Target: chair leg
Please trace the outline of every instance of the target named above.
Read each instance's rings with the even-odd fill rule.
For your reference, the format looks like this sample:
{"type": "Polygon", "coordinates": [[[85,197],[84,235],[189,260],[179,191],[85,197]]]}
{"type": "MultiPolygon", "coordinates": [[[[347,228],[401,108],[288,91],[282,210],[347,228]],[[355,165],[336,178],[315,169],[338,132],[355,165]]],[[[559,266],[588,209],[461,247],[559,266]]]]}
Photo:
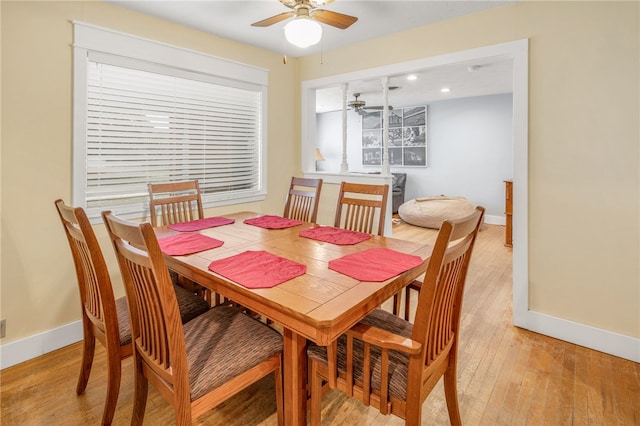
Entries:
{"type": "Polygon", "coordinates": [[[148,390],[148,382],[144,375],[139,361],[135,360],[136,355],[134,354],[135,373],[134,380],[134,396],[133,413],[131,421],[131,426],[142,426],[146,407],[148,390]]]}
{"type": "Polygon", "coordinates": [[[410,309],[411,303],[410,305],[411,292],[411,288],[406,286],[405,291],[405,310],[404,317],[406,321],[409,321],[410,313],[410,309]]]}
{"type": "Polygon", "coordinates": [[[451,425],[454,426],[460,426],[462,423],[459,408],[457,389],[457,375],[455,362],[452,362],[444,373],[444,388],[446,401],[451,425]]]}
{"type": "Polygon", "coordinates": [[[212,306],[212,294],[211,290],[208,289],[203,287],[201,296],[202,296],[205,301],[210,305],[208,306],[212,306]]]}
{"type": "MultiPolygon", "coordinates": [[[[119,353],[109,355],[108,364],[107,394],[105,404],[102,421],[102,425],[111,425],[116,408],[121,380],[121,357],[119,353]]],[[[107,352],[111,352],[108,348],[107,352]]]]}
{"type": "Polygon", "coordinates": [[[95,352],[95,337],[90,327],[88,319],[83,318],[84,335],[83,344],[83,350],[82,354],[81,367],[77,383],[76,392],[78,395],[83,394],[87,386],[92,366],[92,364],[95,352]]]}
{"type": "Polygon", "coordinates": [[[189,409],[181,409],[178,407],[176,407],[175,412],[176,423],[174,423],[178,426],[188,426],[192,425],[191,411],[189,407],[189,409]]]}
{"type": "Polygon", "coordinates": [[[405,426],[421,426],[422,416],[422,404],[419,396],[417,395],[410,399],[406,401],[405,418],[405,426]]]}
{"type": "Polygon", "coordinates": [[[284,426],[284,402],[283,385],[282,362],[282,357],[281,359],[279,368],[274,372],[275,380],[276,405],[277,409],[277,421],[278,426],[284,426]]]}
{"type": "Polygon", "coordinates": [[[397,316],[399,315],[400,308],[401,304],[401,291],[400,291],[393,296],[393,304],[392,313],[397,316]]]}
{"type": "Polygon", "coordinates": [[[317,371],[318,367],[316,361],[310,361],[310,372],[309,376],[310,382],[309,384],[311,396],[309,418],[310,416],[310,426],[321,426],[321,411],[322,389],[322,379],[318,375],[317,371]]]}

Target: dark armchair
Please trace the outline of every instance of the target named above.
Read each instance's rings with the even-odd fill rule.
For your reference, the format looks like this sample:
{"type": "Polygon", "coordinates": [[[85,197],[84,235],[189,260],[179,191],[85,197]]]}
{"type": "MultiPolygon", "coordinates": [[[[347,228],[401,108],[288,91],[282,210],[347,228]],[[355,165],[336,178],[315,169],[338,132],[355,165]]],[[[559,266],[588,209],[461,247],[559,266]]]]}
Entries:
{"type": "Polygon", "coordinates": [[[397,215],[399,206],[404,203],[405,195],[405,189],[407,174],[405,173],[392,173],[392,213],[397,215]]]}

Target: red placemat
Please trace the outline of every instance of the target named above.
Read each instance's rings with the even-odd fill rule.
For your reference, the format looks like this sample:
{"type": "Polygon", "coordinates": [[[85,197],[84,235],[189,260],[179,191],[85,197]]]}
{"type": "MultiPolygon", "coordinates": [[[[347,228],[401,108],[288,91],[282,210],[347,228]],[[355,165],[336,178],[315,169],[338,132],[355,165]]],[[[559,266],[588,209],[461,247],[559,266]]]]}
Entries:
{"type": "Polygon", "coordinates": [[[418,256],[410,255],[389,249],[383,248],[372,248],[360,252],[344,256],[329,262],[329,268],[336,271],[362,281],[370,281],[379,282],[384,281],[421,264],[424,261],[418,256]]]}
{"type": "Polygon", "coordinates": [[[186,255],[222,246],[224,242],[198,233],[186,233],[184,234],[179,234],[168,237],[158,239],[158,242],[163,253],[174,256],[186,255]]]}
{"type": "Polygon", "coordinates": [[[191,232],[200,230],[224,225],[234,223],[236,219],[232,219],[221,217],[210,217],[192,221],[167,225],[170,229],[182,232],[191,232]]]}
{"type": "Polygon", "coordinates": [[[297,226],[303,223],[302,221],[290,219],[278,216],[268,215],[263,216],[244,220],[244,223],[264,228],[271,229],[282,229],[297,226]]]}
{"type": "Polygon", "coordinates": [[[210,270],[248,288],[270,288],[301,275],[306,274],[306,265],[300,264],[270,253],[263,251],[245,251],[245,252],[226,258],[214,261],[209,266],[210,270]]]}
{"type": "Polygon", "coordinates": [[[371,238],[370,234],[333,227],[327,226],[318,227],[306,230],[300,232],[299,235],[306,238],[327,242],[338,245],[351,245],[356,244],[371,238]]]}

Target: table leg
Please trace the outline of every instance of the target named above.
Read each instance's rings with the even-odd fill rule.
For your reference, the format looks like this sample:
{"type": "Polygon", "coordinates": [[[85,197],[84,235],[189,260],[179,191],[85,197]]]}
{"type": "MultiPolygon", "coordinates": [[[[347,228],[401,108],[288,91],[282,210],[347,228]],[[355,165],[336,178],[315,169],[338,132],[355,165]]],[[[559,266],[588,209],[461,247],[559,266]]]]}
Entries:
{"type": "Polygon", "coordinates": [[[284,419],[285,425],[292,426],[306,425],[306,408],[307,392],[306,388],[307,376],[306,339],[296,333],[285,328],[283,331],[284,337],[283,383],[284,393],[284,419]]]}

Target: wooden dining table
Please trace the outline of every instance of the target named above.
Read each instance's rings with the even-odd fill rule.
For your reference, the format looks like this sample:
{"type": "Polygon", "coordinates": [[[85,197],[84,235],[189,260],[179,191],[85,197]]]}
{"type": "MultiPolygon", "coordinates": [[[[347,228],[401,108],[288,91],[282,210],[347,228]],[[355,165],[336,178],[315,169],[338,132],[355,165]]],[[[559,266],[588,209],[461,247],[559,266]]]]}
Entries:
{"type": "MultiPolygon", "coordinates": [[[[424,273],[432,250],[432,245],[379,236],[374,236],[364,241],[350,245],[339,245],[302,237],[298,233],[320,225],[305,223],[284,229],[267,229],[244,223],[244,219],[257,218],[264,214],[253,212],[240,212],[223,216],[236,221],[232,224],[199,230],[201,234],[223,241],[223,246],[185,256],[164,255],[169,268],[252,311],[282,326],[284,342],[283,362],[284,418],[286,425],[306,425],[307,378],[306,341],[312,341],[319,345],[328,345],[370,312],[381,305],[409,283],[424,273]],[[264,251],[306,265],[306,273],[270,288],[248,288],[209,270],[211,262],[249,251],[264,251]],[[423,259],[422,263],[383,282],[361,281],[328,268],[330,260],[371,248],[387,248],[398,252],[419,256],[423,259]]],[[[155,231],[159,239],[179,232],[159,226],[155,231]]]]}

